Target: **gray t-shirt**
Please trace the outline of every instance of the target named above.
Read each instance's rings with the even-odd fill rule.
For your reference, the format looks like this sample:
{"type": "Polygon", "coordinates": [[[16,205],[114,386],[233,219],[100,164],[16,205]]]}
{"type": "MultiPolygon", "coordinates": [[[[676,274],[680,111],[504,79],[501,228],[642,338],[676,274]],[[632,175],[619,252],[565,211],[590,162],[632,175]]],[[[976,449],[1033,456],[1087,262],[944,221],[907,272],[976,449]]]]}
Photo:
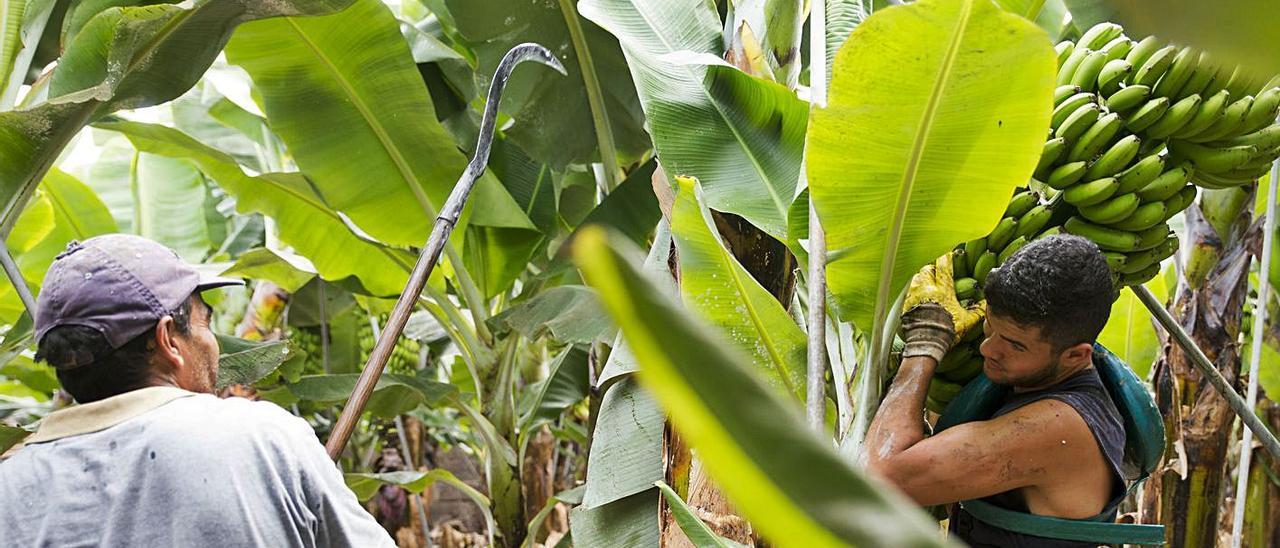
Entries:
{"type": "Polygon", "coordinates": [[[0,463],[0,546],[7,547],[185,547],[189,546],[362,547],[395,546],[390,537],[361,506],[307,423],[273,404],[237,398],[222,399],[168,387],[153,387],[52,413],[24,446],[0,463]]]}

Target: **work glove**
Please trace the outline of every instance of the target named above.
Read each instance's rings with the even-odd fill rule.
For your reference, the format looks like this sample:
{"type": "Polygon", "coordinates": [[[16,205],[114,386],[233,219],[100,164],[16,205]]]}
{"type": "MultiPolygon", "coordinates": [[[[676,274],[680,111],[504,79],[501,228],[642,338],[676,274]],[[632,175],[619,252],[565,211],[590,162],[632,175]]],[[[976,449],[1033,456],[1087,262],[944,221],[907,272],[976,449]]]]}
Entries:
{"type": "Polygon", "coordinates": [[[932,264],[927,265],[913,277],[904,304],[902,320],[902,331],[905,344],[902,357],[930,356],[939,363],[950,348],[983,319],[984,302],[977,302],[968,307],[962,306],[956,296],[953,276],[952,253],[948,253],[932,264]]]}

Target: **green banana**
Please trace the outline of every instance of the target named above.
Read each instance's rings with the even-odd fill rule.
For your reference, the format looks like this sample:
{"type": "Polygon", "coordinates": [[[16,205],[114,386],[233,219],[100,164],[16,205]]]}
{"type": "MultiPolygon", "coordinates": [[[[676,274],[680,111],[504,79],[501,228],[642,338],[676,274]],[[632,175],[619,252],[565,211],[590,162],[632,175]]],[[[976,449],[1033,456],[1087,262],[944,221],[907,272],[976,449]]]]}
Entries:
{"type": "Polygon", "coordinates": [[[1038,234],[1048,223],[1051,219],[1054,211],[1045,204],[1039,204],[1029,210],[1018,219],[1018,226],[1014,237],[1024,237],[1031,238],[1038,234]]]}
{"type": "Polygon", "coordinates": [[[1174,195],[1186,185],[1195,171],[1191,163],[1185,162],[1176,167],[1160,174],[1137,191],[1138,196],[1145,201],[1163,201],[1174,195]]]}
{"type": "Polygon", "coordinates": [[[1238,130],[1245,125],[1246,118],[1255,99],[1251,96],[1247,96],[1228,105],[1220,118],[1206,130],[1188,140],[1199,143],[1214,141],[1233,135],[1239,134],[1238,130]]]}
{"type": "Polygon", "coordinates": [[[988,251],[997,250],[1001,250],[1012,240],[1017,228],[1018,223],[1016,219],[1006,217],[1001,220],[987,237],[988,251]]]}
{"type": "Polygon", "coordinates": [[[1120,59],[1124,59],[1127,54],[1131,51],[1135,43],[1124,36],[1118,36],[1106,44],[1099,50],[1106,54],[1108,61],[1120,59]]]}
{"type": "Polygon", "coordinates": [[[935,377],[931,381],[928,393],[931,398],[940,403],[946,404],[951,401],[963,390],[964,386],[958,383],[947,381],[943,379],[935,377]]]}
{"type": "Polygon", "coordinates": [[[1280,125],[1271,125],[1260,130],[1223,141],[1213,145],[1230,146],[1253,146],[1259,150],[1258,154],[1254,159],[1261,157],[1267,152],[1275,148],[1280,145],[1280,125]]]}
{"type": "Polygon", "coordinates": [[[1153,36],[1149,36],[1133,45],[1129,52],[1125,56],[1126,61],[1130,62],[1135,67],[1141,67],[1163,46],[1163,42],[1159,39],[1153,36]]]}
{"type": "Polygon", "coordinates": [[[1180,191],[1164,201],[1166,208],[1166,220],[1168,220],[1188,207],[1193,203],[1198,193],[1198,187],[1194,185],[1186,185],[1180,191]]]}
{"type": "Polygon", "coordinates": [[[1133,74],[1129,83],[1155,87],[1158,81],[1167,71],[1177,54],[1178,48],[1170,45],[1155,52],[1141,65],[1134,62],[1134,66],[1139,67],[1133,74]]]}
{"type": "Polygon", "coordinates": [[[1099,204],[1115,195],[1119,183],[1115,178],[1109,177],[1071,186],[1062,192],[1063,199],[1075,207],[1084,207],[1099,204]]]}
{"type": "Polygon", "coordinates": [[[1123,286],[1134,286],[1143,284],[1158,275],[1161,269],[1160,263],[1155,263],[1143,270],[1133,274],[1121,275],[1118,281],[1118,285],[1123,286]]]}
{"type": "Polygon", "coordinates": [[[1211,147],[1195,143],[1174,140],[1169,143],[1170,152],[1179,156],[1187,158],[1194,166],[1197,172],[1219,173],[1234,169],[1248,162],[1259,149],[1255,146],[1247,145],[1220,147],[1211,147]]]}
{"type": "Polygon", "coordinates": [[[1117,141],[1091,164],[1083,178],[1091,180],[1114,175],[1129,165],[1137,155],[1141,144],[1141,139],[1135,135],[1129,135],[1117,141]]]}
{"type": "Polygon", "coordinates": [[[1101,72],[1107,62],[1106,53],[1099,51],[1092,51],[1081,61],[1072,77],[1070,83],[1078,86],[1085,91],[1092,91],[1097,88],[1101,72]]]}
{"type": "Polygon", "coordinates": [[[1169,236],[1161,242],[1158,246],[1151,249],[1128,254],[1125,266],[1117,271],[1121,274],[1135,274],[1147,269],[1151,264],[1157,264],[1171,256],[1176,252],[1178,240],[1176,236],[1169,236]]]}
{"type": "Polygon", "coordinates": [[[1010,242],[997,257],[997,264],[1002,264],[1013,254],[1026,245],[1030,241],[1024,236],[1019,236],[1010,242]]]}
{"type": "MultiPolygon", "coordinates": [[[[1136,191],[1144,187],[1162,173],[1165,165],[1165,158],[1158,154],[1149,154],[1116,176],[1119,183],[1118,193],[1127,193],[1136,191]]],[[[1110,152],[1095,162],[1094,167],[1102,163],[1110,152]]],[[[1085,174],[1093,173],[1093,167],[1085,174]]],[[[1111,175],[1107,174],[1098,177],[1111,175]]],[[[1089,177],[1092,179],[1097,177],[1089,177]]]]}
{"type": "Polygon", "coordinates": [[[997,258],[996,254],[988,250],[979,257],[976,263],[975,268],[972,273],[972,277],[977,280],[979,285],[985,286],[986,279],[991,270],[996,266],[997,258]]]}
{"type": "Polygon", "coordinates": [[[1043,182],[1052,188],[1059,190],[1063,190],[1080,181],[1086,172],[1088,164],[1084,161],[1071,162],[1073,163],[1064,164],[1054,169],[1043,182]]]}
{"type": "Polygon", "coordinates": [[[1126,122],[1126,126],[1130,131],[1139,132],[1145,129],[1160,119],[1166,112],[1169,108],[1170,102],[1168,98],[1160,97],[1147,101],[1132,114],[1126,122]]]}
{"type": "Polygon", "coordinates": [[[1215,80],[1216,72],[1210,64],[1207,53],[1201,51],[1197,64],[1197,68],[1193,71],[1191,76],[1172,99],[1180,99],[1195,94],[1199,94],[1203,97],[1214,95],[1209,93],[1204,93],[1205,89],[1215,80]]]}
{"type": "Polygon", "coordinates": [[[1040,159],[1033,175],[1037,180],[1044,181],[1055,166],[1057,161],[1063,156],[1067,149],[1066,140],[1061,138],[1054,138],[1045,142],[1040,159]]]}
{"type": "Polygon", "coordinates": [[[1217,122],[1225,112],[1226,108],[1230,103],[1230,91],[1223,90],[1204,101],[1188,123],[1171,136],[1178,139],[1188,139],[1200,134],[1217,122]]]}
{"type": "Polygon", "coordinates": [[[971,273],[968,268],[968,261],[962,245],[952,251],[952,257],[953,271],[952,275],[953,279],[957,281],[962,278],[968,277],[971,273]]]}
{"type": "Polygon", "coordinates": [[[1250,71],[1238,65],[1234,70],[1224,86],[1224,88],[1229,90],[1234,95],[1239,96],[1250,95],[1249,91],[1253,86],[1250,71]]]}
{"type": "MultiPolygon", "coordinates": [[[[938,364],[934,372],[937,374],[949,373],[955,371],[960,368],[973,358],[974,354],[972,347],[967,345],[963,345],[954,348],[946,354],[938,364]]],[[[977,287],[976,280],[970,278],[966,279],[972,283],[973,291],[976,294],[977,287]]],[[[957,293],[957,297],[960,297],[961,280],[956,280],[957,293]]]]}
{"type": "Polygon", "coordinates": [[[1195,185],[1208,189],[1216,190],[1240,187],[1251,183],[1261,176],[1261,169],[1256,173],[1246,172],[1239,170],[1231,170],[1226,173],[1219,173],[1197,172],[1194,177],[1195,185]]]}
{"type": "Polygon", "coordinates": [[[1020,218],[1039,204],[1039,197],[1036,192],[1029,190],[1024,190],[1015,194],[1010,200],[1002,217],[1020,218]]]}
{"type": "Polygon", "coordinates": [[[1064,138],[1069,142],[1073,142],[1091,127],[1098,119],[1100,115],[1100,109],[1098,105],[1090,103],[1081,107],[1071,114],[1055,132],[1055,136],[1064,138]]]}
{"type": "Polygon", "coordinates": [[[977,262],[987,248],[987,241],[985,237],[968,241],[964,244],[965,254],[964,254],[966,266],[964,270],[972,276],[976,270],[977,262]]]}
{"type": "Polygon", "coordinates": [[[1141,251],[1151,249],[1160,245],[1171,234],[1171,230],[1167,224],[1158,224],[1156,226],[1137,233],[1136,234],[1139,240],[1137,247],[1131,251],[1141,251]]]}
{"type": "MultiPolygon", "coordinates": [[[[1226,88],[1227,83],[1231,74],[1232,68],[1222,63],[1209,62],[1211,66],[1219,67],[1213,71],[1214,74],[1211,80],[1199,94],[1205,96],[1214,94],[1226,88]]],[[[1232,94],[1238,96],[1240,95],[1232,94]]]]}
{"type": "Polygon", "coordinates": [[[1127,217],[1119,221],[1107,224],[1112,228],[1134,232],[1146,230],[1166,220],[1166,207],[1163,201],[1153,201],[1155,202],[1144,203],[1137,208],[1127,217]]]}
{"type": "MultiPolygon", "coordinates": [[[[1128,62],[1122,59],[1115,59],[1106,62],[1099,73],[1097,79],[1097,88],[1100,93],[1109,95],[1120,89],[1122,83],[1129,73],[1133,71],[1133,66],[1128,62]]],[[[1100,52],[1105,56],[1104,52],[1100,52]]]]}
{"type": "Polygon", "coordinates": [[[1055,45],[1055,51],[1057,55],[1057,66],[1062,67],[1067,58],[1074,52],[1076,46],[1075,43],[1069,40],[1065,40],[1055,45]]]}
{"type": "Polygon", "coordinates": [[[1079,217],[1070,217],[1063,226],[1065,232],[1086,238],[1092,241],[1104,250],[1123,252],[1129,252],[1137,249],[1141,241],[1138,234],[1131,232],[1118,230],[1093,224],[1079,217]]]}
{"type": "Polygon", "coordinates": [[[1280,111],[1280,88],[1270,88],[1256,96],[1243,125],[1240,129],[1242,133],[1252,133],[1274,123],[1280,111]]]}
{"type": "Polygon", "coordinates": [[[1060,66],[1057,76],[1056,86],[1067,85],[1072,83],[1073,78],[1079,67],[1092,50],[1086,47],[1077,44],[1073,51],[1060,66]]]}
{"type": "Polygon", "coordinates": [[[1091,206],[1080,207],[1078,211],[1080,215],[1091,222],[1108,225],[1125,219],[1135,212],[1142,203],[1136,195],[1131,193],[1116,196],[1091,206]]]}
{"type": "Polygon", "coordinates": [[[955,280],[956,295],[959,300],[971,300],[977,295],[977,280],[969,277],[963,277],[955,280]]]}
{"type": "Polygon", "coordinates": [[[1108,251],[1102,251],[1108,265],[1113,272],[1121,270],[1127,262],[1127,255],[1123,253],[1108,251]]]}
{"type": "Polygon", "coordinates": [[[1067,156],[1068,161],[1089,160],[1096,156],[1105,147],[1109,145],[1123,126],[1123,120],[1118,113],[1109,113],[1098,118],[1076,141],[1067,156]]]}
{"type": "Polygon", "coordinates": [[[1054,101],[1055,107],[1060,104],[1065,100],[1070,97],[1081,92],[1081,89],[1077,86],[1068,84],[1068,85],[1059,86],[1055,88],[1054,97],[1054,101]]]}
{"type": "Polygon", "coordinates": [[[1151,88],[1147,86],[1142,86],[1134,85],[1125,87],[1109,95],[1105,100],[1105,105],[1110,111],[1123,113],[1130,110],[1140,105],[1150,97],[1151,92],[1151,88]]]}
{"type": "MultiPolygon", "coordinates": [[[[940,375],[944,378],[966,384],[981,372],[985,361],[984,357],[977,351],[973,351],[971,357],[955,369],[940,375]]],[[[982,330],[975,327],[969,333],[977,333],[980,338],[982,330]]]]}
{"type": "Polygon", "coordinates": [[[1061,226],[1055,226],[1043,231],[1033,239],[1038,240],[1062,233],[1061,226]]]}
{"type": "Polygon", "coordinates": [[[1094,25],[1083,33],[1077,41],[1078,45],[1094,49],[1099,49],[1109,42],[1117,38],[1123,33],[1123,29],[1120,25],[1108,22],[1103,22],[1094,25]]]}
{"type": "Polygon", "coordinates": [[[1189,123],[1202,102],[1202,98],[1198,95],[1192,95],[1173,104],[1158,121],[1146,128],[1145,136],[1151,139],[1163,139],[1169,137],[1189,123]]]}
{"type": "Polygon", "coordinates": [[[1066,120],[1070,116],[1083,106],[1092,103],[1096,103],[1097,96],[1091,93],[1078,93],[1071,96],[1060,103],[1055,108],[1051,118],[1051,128],[1054,130],[1058,129],[1066,120]]]}
{"type": "Polygon", "coordinates": [[[1155,95],[1173,98],[1192,76],[1199,58],[1199,52],[1189,48],[1182,48],[1175,56],[1168,70],[1152,90],[1155,95]]]}

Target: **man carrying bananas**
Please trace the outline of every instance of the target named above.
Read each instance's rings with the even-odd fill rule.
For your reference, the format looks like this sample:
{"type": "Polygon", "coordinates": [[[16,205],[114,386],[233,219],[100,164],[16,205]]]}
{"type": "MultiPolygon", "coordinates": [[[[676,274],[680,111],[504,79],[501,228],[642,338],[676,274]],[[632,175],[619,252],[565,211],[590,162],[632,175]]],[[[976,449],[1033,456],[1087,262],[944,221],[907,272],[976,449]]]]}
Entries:
{"type": "MultiPolygon", "coordinates": [[[[865,439],[865,465],[921,505],[941,505],[977,499],[1006,510],[1067,519],[1114,518],[1114,502],[1124,493],[1123,456],[1126,435],[1119,413],[1093,365],[1093,344],[1109,317],[1115,287],[1106,260],[1096,245],[1079,236],[1056,235],[1029,243],[988,276],[984,290],[987,303],[964,308],[954,294],[950,254],[924,269],[914,277],[904,306],[902,362],[865,439]],[[929,383],[942,356],[970,330],[984,323],[983,372],[995,384],[1012,387],[1007,398],[989,420],[963,423],[926,438],[922,418],[929,383]]],[[[950,534],[976,547],[1095,547],[1099,542],[1062,541],[1005,530],[975,518],[957,504],[951,510],[950,534]]]]}

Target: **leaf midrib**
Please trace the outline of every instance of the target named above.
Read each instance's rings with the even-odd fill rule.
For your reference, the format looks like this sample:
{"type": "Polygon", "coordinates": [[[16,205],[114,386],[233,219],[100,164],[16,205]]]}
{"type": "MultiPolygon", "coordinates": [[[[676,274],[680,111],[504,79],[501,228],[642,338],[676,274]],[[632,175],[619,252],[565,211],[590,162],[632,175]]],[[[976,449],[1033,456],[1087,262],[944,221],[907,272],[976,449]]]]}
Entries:
{"type": "Polygon", "coordinates": [[[325,54],[297,23],[293,17],[282,18],[320,62],[331,74],[335,82],[356,108],[367,125],[373,132],[401,176],[401,180],[411,191],[428,217],[433,218],[438,214],[430,202],[404,156],[395,145],[386,129],[374,115],[372,111],[334,62],[325,54]]]}
{"type": "Polygon", "coordinates": [[[46,190],[51,202],[61,215],[64,218],[68,221],[68,226],[72,229],[75,239],[82,240],[89,236],[81,224],[64,203],[63,199],[57,189],[53,187],[57,185],[49,185],[46,190]]]}
{"type": "MultiPolygon", "coordinates": [[[[742,137],[730,122],[722,108],[710,93],[705,83],[705,75],[706,69],[704,69],[704,79],[698,82],[697,87],[735,137],[735,141],[745,153],[752,165],[766,184],[764,185],[769,192],[771,198],[777,207],[780,218],[785,222],[788,207],[784,206],[780,198],[771,184],[772,179],[767,175],[759,160],[751,149],[744,144],[742,137]]],[[[666,49],[666,53],[672,53],[677,51],[666,39],[664,35],[641,7],[636,5],[636,11],[653,32],[666,49]]],[[[671,64],[692,77],[694,73],[688,66],[671,64]]]]}
{"type": "Polygon", "coordinates": [[[949,81],[961,43],[970,20],[974,0],[966,0],[961,5],[961,11],[955,31],[951,38],[944,61],[940,67],[929,101],[921,118],[900,184],[898,199],[887,237],[885,253],[882,259],[876,301],[874,320],[877,326],[885,314],[888,305],[889,291],[898,253],[898,247],[920,162],[941,101],[942,91],[949,81]]]}

